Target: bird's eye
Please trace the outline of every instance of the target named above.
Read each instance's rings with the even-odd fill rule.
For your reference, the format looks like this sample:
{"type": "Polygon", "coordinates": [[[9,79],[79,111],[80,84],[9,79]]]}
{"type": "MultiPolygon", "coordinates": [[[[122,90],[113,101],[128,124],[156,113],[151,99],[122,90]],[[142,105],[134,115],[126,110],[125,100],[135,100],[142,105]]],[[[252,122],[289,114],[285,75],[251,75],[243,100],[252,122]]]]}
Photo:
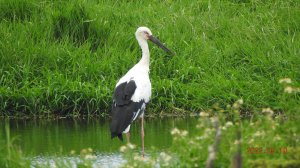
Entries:
{"type": "Polygon", "coordinates": [[[149,33],[145,31],[143,32],[148,35],[149,33]]]}

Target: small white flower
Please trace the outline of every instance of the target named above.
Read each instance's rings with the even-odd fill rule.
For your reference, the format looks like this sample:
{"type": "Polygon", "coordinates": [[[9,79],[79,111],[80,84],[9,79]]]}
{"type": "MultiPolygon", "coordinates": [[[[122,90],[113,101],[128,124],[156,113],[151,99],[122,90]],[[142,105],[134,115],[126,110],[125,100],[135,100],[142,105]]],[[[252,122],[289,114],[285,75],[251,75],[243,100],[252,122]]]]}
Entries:
{"type": "Polygon", "coordinates": [[[289,86],[288,86],[284,88],[284,92],[288,93],[292,93],[293,92],[293,88],[289,86]]]}
{"type": "Polygon", "coordinates": [[[85,155],[85,159],[95,159],[96,157],[96,156],[89,154],[87,155],[85,155]]]}
{"type": "Polygon", "coordinates": [[[265,132],[263,131],[257,131],[256,134],[255,132],[253,136],[256,137],[264,136],[265,134],[265,132]]]}
{"type": "Polygon", "coordinates": [[[233,125],[234,124],[230,121],[229,121],[227,122],[226,122],[225,126],[228,127],[233,125]]]}
{"type": "Polygon", "coordinates": [[[280,79],[279,82],[280,83],[284,83],[288,84],[292,83],[292,80],[289,78],[282,78],[284,79],[280,79]]]}
{"type": "Polygon", "coordinates": [[[180,132],[180,130],[176,128],[175,128],[171,130],[171,134],[173,135],[181,133],[180,132]]]}
{"type": "Polygon", "coordinates": [[[160,155],[161,159],[162,157],[165,162],[169,162],[170,161],[172,157],[164,152],[161,152],[160,155]]]}
{"type": "Polygon", "coordinates": [[[274,112],[273,111],[271,108],[263,108],[262,111],[262,113],[264,113],[268,114],[273,115],[274,112]]]}
{"type": "Polygon", "coordinates": [[[127,145],[130,149],[134,149],[136,146],[130,143],[127,144],[127,145]]]}
{"type": "Polygon", "coordinates": [[[241,106],[237,103],[234,103],[232,107],[235,109],[237,109],[241,106]]]}
{"type": "Polygon", "coordinates": [[[206,138],[202,136],[198,136],[194,138],[197,140],[201,140],[206,138]]]}
{"type": "Polygon", "coordinates": [[[71,150],[70,153],[72,155],[73,155],[77,152],[75,150],[71,150]]]}
{"type": "Polygon", "coordinates": [[[216,117],[211,117],[210,119],[212,123],[219,121],[218,120],[218,118],[216,117]]]}
{"type": "Polygon", "coordinates": [[[242,142],[242,140],[235,140],[234,144],[237,145],[241,144],[242,142]]]}
{"type": "Polygon", "coordinates": [[[238,99],[237,102],[238,104],[242,105],[243,103],[243,99],[238,99]]]}
{"type": "Polygon", "coordinates": [[[85,154],[88,153],[87,149],[82,149],[80,152],[81,154],[85,154]]]}
{"type": "Polygon", "coordinates": [[[188,144],[189,143],[191,145],[195,145],[196,144],[193,140],[189,140],[188,144]]]}
{"type": "Polygon", "coordinates": [[[274,138],[274,140],[281,140],[281,137],[278,135],[277,134],[274,138]]]}
{"type": "Polygon", "coordinates": [[[215,129],[206,128],[204,131],[204,135],[208,135],[212,133],[214,130],[215,129]]]}
{"type": "Polygon", "coordinates": [[[123,153],[127,150],[127,147],[125,146],[121,146],[120,148],[120,152],[124,152],[123,153]]]}
{"type": "Polygon", "coordinates": [[[185,136],[189,133],[185,130],[184,130],[181,132],[181,136],[185,136]]]}
{"type": "Polygon", "coordinates": [[[142,156],[135,155],[134,158],[134,160],[139,161],[144,161],[144,158],[140,157],[142,156]]]}
{"type": "Polygon", "coordinates": [[[200,116],[203,117],[208,117],[210,115],[208,113],[204,112],[200,112],[200,116]]]}
{"type": "Polygon", "coordinates": [[[197,123],[196,128],[202,128],[204,126],[202,124],[198,124],[197,123]]]}

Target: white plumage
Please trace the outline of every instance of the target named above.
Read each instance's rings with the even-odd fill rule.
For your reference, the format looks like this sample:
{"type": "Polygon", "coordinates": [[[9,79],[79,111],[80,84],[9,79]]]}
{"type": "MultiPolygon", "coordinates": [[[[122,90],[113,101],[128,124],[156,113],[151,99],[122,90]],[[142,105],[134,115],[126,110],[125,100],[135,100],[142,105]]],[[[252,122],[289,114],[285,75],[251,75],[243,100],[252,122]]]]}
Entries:
{"type": "Polygon", "coordinates": [[[139,62],[138,64],[137,64],[124,75],[119,81],[116,85],[116,87],[122,83],[126,82],[127,83],[131,80],[133,80],[135,83],[137,88],[131,98],[132,101],[137,102],[138,102],[143,99],[147,104],[150,100],[151,96],[151,84],[149,76],[149,66],[147,67],[139,62]]]}
{"type": "Polygon", "coordinates": [[[134,83],[135,81],[137,87],[131,99],[131,100],[135,102],[139,102],[140,100],[144,99],[147,104],[150,100],[151,96],[151,84],[149,76],[149,75],[150,53],[147,41],[147,38],[145,38],[146,32],[150,35],[152,35],[151,30],[145,27],[142,27],[138,28],[135,34],[138,42],[141,47],[142,51],[142,59],[124,75],[119,81],[116,85],[116,87],[120,84],[125,82],[129,82],[130,80],[134,80],[134,83]]]}

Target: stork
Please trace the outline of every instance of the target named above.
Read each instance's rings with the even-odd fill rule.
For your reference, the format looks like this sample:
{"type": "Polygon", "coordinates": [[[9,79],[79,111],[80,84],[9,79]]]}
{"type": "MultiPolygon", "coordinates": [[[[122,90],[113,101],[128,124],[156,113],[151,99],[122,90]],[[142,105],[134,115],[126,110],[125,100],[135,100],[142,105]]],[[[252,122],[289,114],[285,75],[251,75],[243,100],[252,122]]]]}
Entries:
{"type": "Polygon", "coordinates": [[[142,57],[139,62],[128,71],[117,83],[113,94],[112,115],[112,120],[110,124],[111,138],[118,137],[122,142],[123,140],[122,132],[126,134],[127,142],[129,142],[130,138],[130,132],[129,134],[131,123],[138,118],[141,118],[141,130],[142,152],[142,156],[144,156],[144,112],[147,104],[150,100],[151,94],[151,84],[149,74],[150,54],[148,45],[147,40],[151,41],[160,47],[168,53],[171,54],[173,53],[156,38],[152,34],[149,28],[145,27],[139,27],[135,33],[136,38],[141,48],[142,52],[142,57]]]}

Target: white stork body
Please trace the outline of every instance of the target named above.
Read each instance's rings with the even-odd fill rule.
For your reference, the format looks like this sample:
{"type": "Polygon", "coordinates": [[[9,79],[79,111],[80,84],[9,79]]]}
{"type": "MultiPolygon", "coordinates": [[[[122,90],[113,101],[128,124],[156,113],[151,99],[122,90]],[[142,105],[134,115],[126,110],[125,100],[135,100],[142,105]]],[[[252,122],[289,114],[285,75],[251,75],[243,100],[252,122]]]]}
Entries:
{"type": "MultiPolygon", "coordinates": [[[[136,110],[133,110],[133,116],[131,120],[131,123],[139,117],[143,117],[146,105],[150,100],[151,96],[151,84],[149,76],[149,65],[144,65],[140,62],[137,64],[126,73],[119,81],[116,85],[116,89],[120,84],[124,83],[128,83],[131,81],[135,82],[136,88],[131,98],[132,104],[138,104],[135,106],[138,106],[136,110]]],[[[130,129],[130,125],[126,126],[128,127],[121,133],[128,133],[130,129]]]]}
{"type": "MultiPolygon", "coordinates": [[[[134,102],[138,102],[143,99],[146,102],[144,103],[148,103],[150,101],[151,95],[151,84],[149,76],[149,65],[144,65],[144,64],[140,62],[137,64],[132,68],[120,79],[116,85],[117,88],[121,83],[127,82],[125,83],[127,83],[132,80],[134,81],[137,87],[134,93],[131,98],[132,101],[134,102]]],[[[146,56],[149,57],[149,56],[150,55],[146,56]]]]}
{"type": "Polygon", "coordinates": [[[115,89],[113,97],[112,114],[112,121],[110,125],[111,138],[117,137],[121,140],[123,140],[122,133],[126,133],[129,142],[129,135],[130,127],[131,123],[135,120],[140,116],[141,118],[141,128],[142,146],[143,156],[144,154],[144,134],[143,121],[144,112],[146,105],[150,100],[151,94],[151,84],[149,76],[150,53],[148,45],[147,40],[150,40],[158,45],[166,51],[170,52],[159,40],[152,36],[151,32],[148,28],[144,27],[139,27],[135,34],[138,42],[142,50],[142,56],[141,60],[124,75],[118,82],[115,89]]]}

